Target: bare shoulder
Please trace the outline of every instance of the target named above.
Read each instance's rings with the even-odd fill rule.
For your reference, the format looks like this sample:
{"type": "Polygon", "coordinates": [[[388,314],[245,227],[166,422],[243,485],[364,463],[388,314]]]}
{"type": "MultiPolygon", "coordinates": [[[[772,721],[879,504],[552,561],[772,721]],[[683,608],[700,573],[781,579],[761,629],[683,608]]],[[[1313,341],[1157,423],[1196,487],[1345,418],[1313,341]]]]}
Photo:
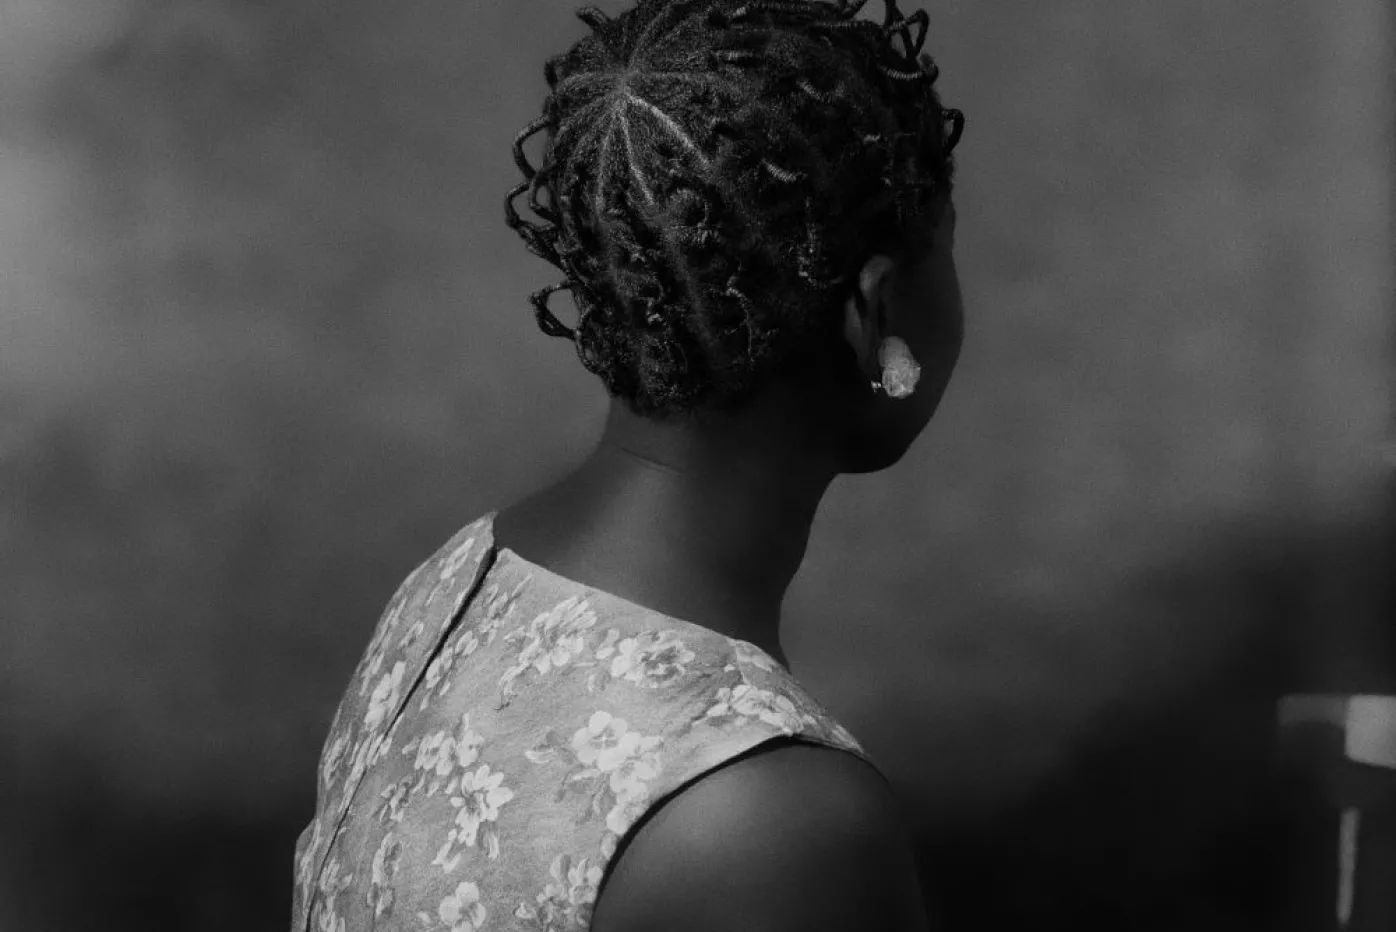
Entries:
{"type": "Polygon", "coordinates": [[[759,748],[696,781],[660,805],[619,854],[594,909],[591,932],[632,932],[660,929],[676,932],[759,929],[771,932],[861,929],[879,932],[925,932],[927,925],[906,824],[890,787],[874,768],[849,752],[805,744],[779,744],[759,748]]]}

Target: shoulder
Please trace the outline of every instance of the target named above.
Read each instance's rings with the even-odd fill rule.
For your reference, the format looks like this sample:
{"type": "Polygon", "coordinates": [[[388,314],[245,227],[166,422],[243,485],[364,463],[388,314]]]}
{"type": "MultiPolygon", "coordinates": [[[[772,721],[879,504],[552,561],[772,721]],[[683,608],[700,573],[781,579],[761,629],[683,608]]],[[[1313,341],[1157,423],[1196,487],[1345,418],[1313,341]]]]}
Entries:
{"type": "Polygon", "coordinates": [[[783,743],[762,746],[706,774],[655,808],[617,857],[594,909],[592,932],[616,932],[660,928],[676,932],[760,928],[774,931],[864,928],[898,932],[925,932],[926,922],[905,821],[890,786],[872,766],[849,752],[807,744],[783,743]]]}

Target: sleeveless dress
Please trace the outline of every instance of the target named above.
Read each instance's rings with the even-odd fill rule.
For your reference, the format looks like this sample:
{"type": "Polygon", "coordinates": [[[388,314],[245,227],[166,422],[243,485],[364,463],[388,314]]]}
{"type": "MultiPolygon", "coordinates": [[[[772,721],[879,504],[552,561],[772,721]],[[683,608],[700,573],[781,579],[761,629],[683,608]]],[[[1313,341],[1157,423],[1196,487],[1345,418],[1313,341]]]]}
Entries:
{"type": "Polygon", "coordinates": [[[768,654],[747,642],[654,611],[564,578],[494,543],[492,511],[464,528],[405,579],[384,612],[338,706],[319,759],[316,810],[296,842],[292,932],[365,932],[369,930],[585,932],[606,869],[630,830],[644,815],[707,773],[769,741],[794,740],[845,750],[877,766],[854,738],[768,654]]]}

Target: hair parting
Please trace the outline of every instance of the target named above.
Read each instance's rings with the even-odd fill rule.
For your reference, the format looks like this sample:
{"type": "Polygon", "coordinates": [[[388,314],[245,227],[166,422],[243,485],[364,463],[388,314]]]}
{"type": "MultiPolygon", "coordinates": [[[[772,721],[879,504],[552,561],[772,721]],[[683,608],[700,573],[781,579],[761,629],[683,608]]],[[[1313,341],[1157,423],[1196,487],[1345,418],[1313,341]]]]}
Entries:
{"type": "Polygon", "coordinates": [[[565,272],[563,281],[529,295],[541,331],[574,341],[582,363],[635,412],[660,419],[736,410],[775,375],[803,367],[833,365],[842,303],[866,257],[914,238],[953,187],[953,151],[963,130],[963,113],[942,108],[934,86],[940,71],[923,48],[930,24],[925,10],[904,16],[895,0],[884,0],[882,24],[857,17],[869,0],[642,0],[613,18],[591,4],[575,11],[592,32],[543,66],[549,92],[540,115],[516,134],[512,155],[524,178],[506,196],[506,221],[531,252],[565,272]],[[579,313],[576,327],[567,327],[549,310],[549,298],[570,290],[579,313]],[[540,165],[530,164],[523,146],[539,132],[548,135],[540,165]],[[522,194],[539,223],[523,219],[513,202],[522,194]]]}

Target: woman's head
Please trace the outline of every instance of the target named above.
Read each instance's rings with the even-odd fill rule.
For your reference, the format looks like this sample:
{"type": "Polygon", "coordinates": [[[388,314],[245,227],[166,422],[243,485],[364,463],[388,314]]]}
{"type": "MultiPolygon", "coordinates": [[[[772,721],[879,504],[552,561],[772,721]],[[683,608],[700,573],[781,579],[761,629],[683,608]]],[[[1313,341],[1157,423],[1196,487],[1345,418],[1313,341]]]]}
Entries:
{"type": "Polygon", "coordinates": [[[963,122],[957,111],[944,111],[933,86],[938,70],[921,48],[928,23],[924,10],[904,19],[889,0],[883,25],[854,17],[867,0],[835,3],[812,0],[644,0],[612,20],[592,6],[577,11],[593,32],[545,66],[550,92],[541,117],[519,134],[514,155],[526,177],[505,202],[509,221],[532,251],[562,268],[567,280],[533,295],[539,325],[547,334],[573,338],[582,361],[634,415],[665,422],[704,423],[740,416],[768,394],[797,394],[801,411],[852,458],[840,471],[866,471],[895,461],[932,414],[960,348],[959,293],[949,249],[954,146],[963,122]],[[926,372],[916,393],[907,401],[873,397],[868,380],[877,377],[876,345],[888,331],[905,338],[926,372]],[[547,309],[548,295],[571,289],[580,313],[576,329],[563,326],[547,309]],[[546,129],[548,141],[540,168],[530,167],[521,148],[527,137],[546,129]],[[524,192],[543,225],[520,219],[512,201],[524,192]]]}

